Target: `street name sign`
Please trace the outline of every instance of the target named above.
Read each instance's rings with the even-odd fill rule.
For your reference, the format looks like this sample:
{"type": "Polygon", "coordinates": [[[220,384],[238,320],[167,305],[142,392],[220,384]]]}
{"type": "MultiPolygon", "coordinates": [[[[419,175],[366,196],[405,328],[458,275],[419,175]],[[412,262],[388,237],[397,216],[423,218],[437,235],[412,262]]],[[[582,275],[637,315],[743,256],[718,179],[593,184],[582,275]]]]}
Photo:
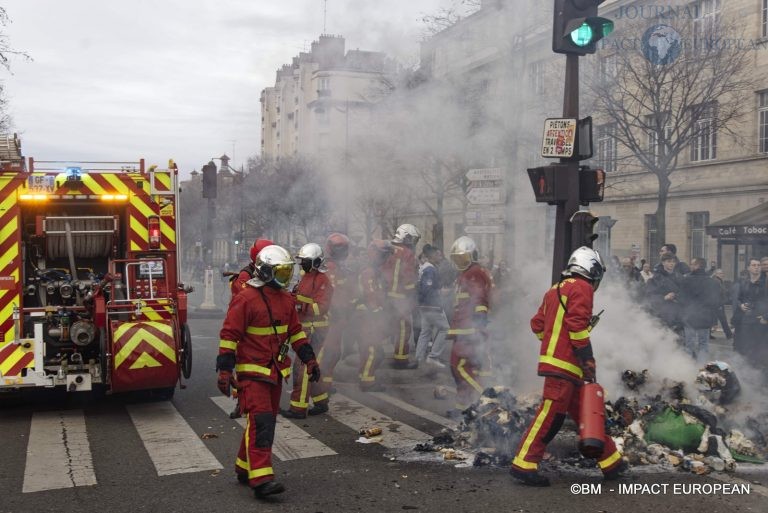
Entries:
{"type": "Polygon", "coordinates": [[[541,156],[547,158],[570,158],[574,156],[577,127],[577,120],[572,118],[550,118],[545,120],[541,156]]]}
{"type": "Polygon", "coordinates": [[[481,187],[479,188],[472,188],[467,192],[466,197],[469,203],[476,205],[484,205],[503,204],[504,202],[503,188],[499,187],[481,187]]]}
{"type": "Polygon", "coordinates": [[[480,169],[470,169],[465,175],[466,179],[470,181],[482,181],[489,180],[500,181],[504,179],[504,172],[502,168],[482,168],[480,169]]]}
{"type": "Polygon", "coordinates": [[[466,223],[469,225],[478,225],[501,224],[504,222],[505,216],[504,208],[501,206],[489,206],[485,207],[472,207],[468,208],[465,214],[466,223]]]}

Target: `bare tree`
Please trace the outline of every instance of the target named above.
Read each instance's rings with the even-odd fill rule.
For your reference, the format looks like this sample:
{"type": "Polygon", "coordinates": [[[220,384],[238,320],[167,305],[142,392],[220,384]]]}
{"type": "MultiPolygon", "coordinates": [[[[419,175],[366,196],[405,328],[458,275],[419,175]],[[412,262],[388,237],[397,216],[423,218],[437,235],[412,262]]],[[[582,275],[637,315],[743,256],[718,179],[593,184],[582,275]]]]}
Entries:
{"type": "Polygon", "coordinates": [[[478,10],[482,4],[481,0],[453,0],[449,6],[440,8],[438,11],[432,14],[425,14],[420,18],[424,25],[427,36],[432,36],[454,25],[467,16],[478,10]]]}
{"type": "Polygon", "coordinates": [[[674,31],[657,24],[655,30],[641,24],[625,25],[621,32],[611,37],[613,41],[633,40],[632,50],[621,49],[610,53],[611,43],[606,44],[608,50],[601,53],[601,65],[590,81],[588,88],[599,117],[615,126],[615,138],[626,152],[626,164],[655,175],[658,183],[658,201],[655,215],[658,241],[663,244],[666,236],[666,207],[672,181],[671,177],[681,162],[703,160],[715,157],[716,137],[726,135],[736,139],[734,127],[749,108],[751,96],[756,87],[749,70],[754,61],[754,53],[749,46],[744,47],[733,43],[740,41],[736,23],[717,22],[706,25],[694,23],[674,31]],[[642,44],[637,39],[645,33],[642,44]]]}
{"type": "MultiPolygon", "coordinates": [[[[30,61],[31,57],[25,52],[14,49],[11,45],[7,35],[0,31],[0,64],[8,71],[10,71],[10,56],[17,56],[30,61]]],[[[9,132],[12,124],[12,120],[8,114],[7,109],[8,104],[5,94],[5,87],[0,82],[0,133],[4,133],[9,132]]],[[[8,25],[11,21],[4,7],[0,7],[0,26],[4,27],[8,25]]]]}

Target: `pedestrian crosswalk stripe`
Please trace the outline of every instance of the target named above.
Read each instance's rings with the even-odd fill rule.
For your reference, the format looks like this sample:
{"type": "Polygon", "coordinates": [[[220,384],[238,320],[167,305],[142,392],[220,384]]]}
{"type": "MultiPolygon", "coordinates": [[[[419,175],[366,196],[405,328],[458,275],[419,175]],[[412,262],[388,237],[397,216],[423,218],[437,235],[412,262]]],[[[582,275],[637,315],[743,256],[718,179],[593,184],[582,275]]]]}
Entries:
{"type": "Polygon", "coordinates": [[[457,426],[457,422],[433,413],[422,408],[419,408],[387,394],[379,392],[369,392],[370,395],[389,403],[403,410],[428,420],[432,422],[455,430],[457,426]]]}
{"type": "MultiPolygon", "coordinates": [[[[282,461],[287,461],[305,458],[336,455],[336,452],[293,423],[278,416],[273,447],[273,455],[282,461]]],[[[228,415],[233,409],[236,402],[223,396],[211,397],[210,399],[228,415]]],[[[237,422],[244,428],[246,423],[245,418],[237,418],[237,422]]]]}
{"type": "Polygon", "coordinates": [[[334,419],[356,431],[363,427],[377,426],[382,428],[383,432],[381,445],[391,449],[412,448],[418,443],[422,443],[432,438],[432,436],[365,406],[337,392],[329,401],[330,413],[334,419]]]}
{"type": "Polygon", "coordinates": [[[33,414],[28,442],[22,492],[27,493],[48,490],[93,485],[97,484],[89,442],[87,436],[83,410],[70,410],[72,411],[42,412],[33,414]]]}
{"type": "Polygon", "coordinates": [[[157,402],[144,404],[128,405],[127,409],[133,423],[156,469],[159,476],[222,469],[222,465],[206,447],[199,437],[170,402],[157,402]]]}

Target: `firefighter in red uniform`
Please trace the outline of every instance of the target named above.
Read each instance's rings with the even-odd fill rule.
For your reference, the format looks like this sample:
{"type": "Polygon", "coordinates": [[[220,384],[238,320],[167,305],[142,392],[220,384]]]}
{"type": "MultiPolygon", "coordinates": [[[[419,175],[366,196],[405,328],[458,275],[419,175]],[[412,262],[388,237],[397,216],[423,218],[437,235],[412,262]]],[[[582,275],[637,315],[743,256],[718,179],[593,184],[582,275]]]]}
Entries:
{"type": "MultiPolygon", "coordinates": [[[[296,307],[302,327],[309,338],[315,354],[320,355],[329,324],[328,312],[330,307],[333,294],[333,287],[326,273],[322,248],[317,243],[308,243],[301,247],[296,257],[303,274],[293,293],[296,299],[296,307]]],[[[290,402],[290,409],[281,411],[282,416],[289,418],[306,418],[309,405],[310,392],[317,393],[316,387],[319,383],[309,383],[310,375],[302,362],[296,361],[293,368],[293,386],[290,402]]]]}
{"type": "Polygon", "coordinates": [[[385,287],[390,307],[391,323],[391,330],[394,341],[394,360],[393,367],[399,369],[408,368],[410,345],[410,339],[412,335],[412,317],[413,311],[416,306],[416,284],[418,280],[418,265],[415,255],[415,248],[420,238],[420,232],[411,224],[403,224],[398,227],[392,241],[393,251],[381,268],[382,281],[385,287]]]}
{"type": "Polygon", "coordinates": [[[322,380],[311,387],[311,397],[313,405],[308,411],[309,415],[318,415],[328,411],[329,394],[333,381],[333,372],[341,357],[343,336],[348,330],[352,314],[352,310],[355,306],[355,282],[353,274],[345,264],[349,254],[350,239],[345,235],[340,233],[332,233],[327,238],[325,248],[327,275],[331,282],[334,291],[331,306],[330,316],[331,320],[322,348],[318,353],[318,360],[321,366],[322,380]]]}
{"type": "Polygon", "coordinates": [[[254,277],[254,264],[256,257],[260,251],[266,247],[274,244],[271,240],[265,239],[257,239],[249,250],[249,254],[251,262],[245,267],[232,279],[230,284],[231,290],[231,300],[246,287],[247,282],[254,277]]]}
{"type": "Polygon", "coordinates": [[[478,251],[474,240],[466,236],[461,236],[453,243],[450,256],[454,265],[461,273],[456,280],[454,309],[447,338],[454,340],[451,355],[451,369],[457,388],[457,397],[455,408],[460,411],[466,409],[483,390],[482,378],[490,373],[490,364],[486,353],[487,327],[492,285],[489,273],[478,263],[478,251]]]}
{"type": "Polygon", "coordinates": [[[246,286],[232,301],[220,333],[219,354],[217,358],[218,387],[224,395],[230,396],[232,386],[239,390],[239,400],[247,421],[235,467],[239,482],[252,486],[257,499],[283,492],[285,487],[274,480],[272,464],[272,447],[281,391],[282,379],[290,375],[290,359],[287,354],[290,345],[305,364],[313,382],[319,380],[320,372],[313,350],[300,324],[293,297],[284,290],[292,277],[294,262],[286,249],[274,245],[261,249],[254,262],[255,277],[247,282],[246,286]],[[237,372],[237,379],[232,375],[237,372]]]}
{"type": "MultiPolygon", "coordinates": [[[[598,252],[582,246],[573,252],[561,280],[546,293],[538,311],[531,321],[531,329],[541,341],[538,374],[545,377],[542,402],[532,423],[522,438],[510,471],[515,478],[530,486],[549,486],[549,478],[538,474],[538,463],[542,460],[546,446],[554,437],[561,427],[568,413],[578,425],[580,414],[580,388],[584,382],[595,382],[596,370],[590,339],[592,320],[593,296],[606,269],[598,252]]],[[[606,435],[604,439],[604,449],[597,462],[606,479],[615,479],[624,469],[624,462],[611,437],[606,435]]]]}
{"type": "Polygon", "coordinates": [[[359,372],[359,380],[360,389],[364,391],[382,391],[383,387],[375,382],[375,373],[383,358],[383,347],[387,338],[388,326],[388,316],[386,310],[386,293],[380,278],[382,265],[393,254],[393,246],[389,241],[381,240],[375,240],[368,246],[367,257],[367,265],[358,276],[358,303],[355,311],[357,315],[356,324],[359,328],[358,340],[360,357],[359,372]]]}

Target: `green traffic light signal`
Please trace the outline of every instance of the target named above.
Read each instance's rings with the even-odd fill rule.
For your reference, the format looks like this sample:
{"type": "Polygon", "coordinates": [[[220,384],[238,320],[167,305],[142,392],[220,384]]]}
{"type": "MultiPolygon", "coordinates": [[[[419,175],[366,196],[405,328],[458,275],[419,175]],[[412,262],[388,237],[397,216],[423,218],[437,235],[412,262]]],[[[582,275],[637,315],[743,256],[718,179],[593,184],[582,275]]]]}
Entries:
{"type": "Polygon", "coordinates": [[[588,18],[584,21],[574,30],[570,32],[570,38],[573,43],[580,47],[586,47],[609,35],[613,30],[614,26],[613,21],[603,18],[596,18],[588,18]]]}
{"type": "Polygon", "coordinates": [[[580,47],[588,46],[592,40],[593,36],[593,32],[592,28],[585,21],[580,27],[575,30],[571,32],[570,36],[573,43],[580,47]]]}

